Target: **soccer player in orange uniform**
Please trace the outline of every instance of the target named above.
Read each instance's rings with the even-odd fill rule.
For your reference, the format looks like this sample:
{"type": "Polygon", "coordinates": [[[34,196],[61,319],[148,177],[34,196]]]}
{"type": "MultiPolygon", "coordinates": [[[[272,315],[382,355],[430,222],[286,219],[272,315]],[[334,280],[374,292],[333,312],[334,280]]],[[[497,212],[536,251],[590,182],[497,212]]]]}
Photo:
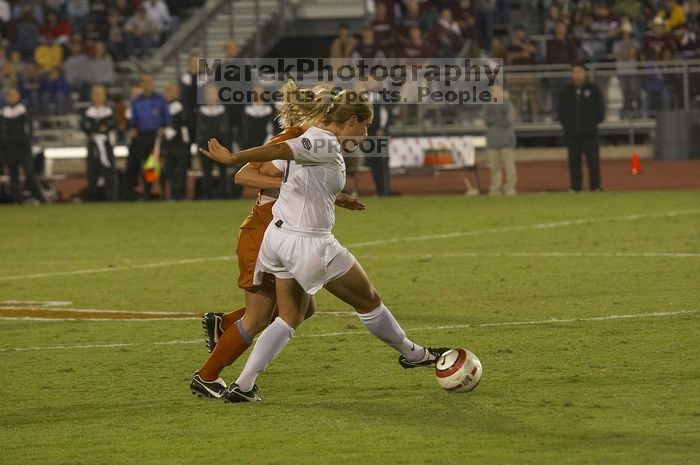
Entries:
{"type": "MultiPolygon", "coordinates": [[[[272,220],[272,207],[278,195],[283,179],[285,162],[248,163],[236,174],[235,183],[260,189],[252,211],[240,226],[236,250],[239,267],[238,286],[244,290],[246,307],[227,313],[205,313],[202,322],[205,332],[206,343],[211,353],[202,367],[193,375],[190,385],[191,392],[202,397],[220,398],[227,385],[219,376],[222,370],[240,357],[252,343],[253,337],[267,327],[275,313],[276,300],[274,276],[268,275],[260,286],[254,286],[253,279],[257,258],[265,231],[272,220]]],[[[306,129],[302,127],[290,125],[267,143],[274,144],[299,137],[306,129]]],[[[346,194],[339,194],[335,205],[352,210],[362,210],[366,207],[355,198],[346,194]]],[[[315,301],[311,299],[304,318],[309,318],[315,311],[315,301]]],[[[281,115],[282,124],[290,123],[290,115],[281,115]]]]}

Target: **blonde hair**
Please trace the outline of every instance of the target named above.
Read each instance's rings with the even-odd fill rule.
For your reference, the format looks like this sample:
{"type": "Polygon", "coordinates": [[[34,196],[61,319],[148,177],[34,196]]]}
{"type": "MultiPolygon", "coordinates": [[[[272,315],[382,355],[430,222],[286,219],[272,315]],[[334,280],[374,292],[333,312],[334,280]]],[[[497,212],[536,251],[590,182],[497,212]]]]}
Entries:
{"type": "Polygon", "coordinates": [[[294,81],[290,80],[279,89],[283,96],[283,100],[278,109],[278,119],[283,129],[292,126],[301,126],[307,123],[321,123],[325,125],[335,123],[343,123],[349,120],[352,116],[356,116],[359,121],[371,120],[373,116],[373,106],[366,98],[354,90],[344,90],[334,94],[330,88],[325,86],[317,86],[313,88],[298,88],[294,81]]]}

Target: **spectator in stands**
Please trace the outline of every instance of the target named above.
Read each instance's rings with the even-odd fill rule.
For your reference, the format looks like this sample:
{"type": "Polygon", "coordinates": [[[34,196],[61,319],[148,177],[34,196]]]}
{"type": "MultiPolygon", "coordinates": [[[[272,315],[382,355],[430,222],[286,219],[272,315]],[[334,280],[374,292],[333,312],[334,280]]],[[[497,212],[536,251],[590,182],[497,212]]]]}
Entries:
{"type": "Polygon", "coordinates": [[[126,21],[126,19],[132,15],[134,11],[131,7],[128,0],[116,0],[113,5],[108,12],[108,16],[112,14],[117,15],[120,19],[121,24],[126,21]]]}
{"type": "Polygon", "coordinates": [[[118,176],[112,142],[117,123],[113,109],[107,102],[107,91],[102,85],[94,85],[91,91],[91,105],[84,111],[81,121],[81,128],[86,134],[88,141],[86,164],[86,172],[88,184],[86,192],[86,200],[93,201],[104,199],[113,201],[118,199],[118,176]]]}
{"type": "MultiPolygon", "coordinates": [[[[211,84],[204,87],[204,94],[205,104],[197,107],[197,146],[206,147],[210,138],[215,138],[225,147],[230,147],[230,127],[229,116],[224,106],[219,103],[218,92],[216,85],[211,84]]],[[[199,153],[202,172],[202,188],[201,193],[203,198],[208,199],[223,198],[226,191],[226,183],[229,182],[225,165],[219,164],[199,153]],[[218,168],[218,176],[214,177],[214,167],[218,168]]]]}
{"type": "Polygon", "coordinates": [[[86,50],[90,56],[94,50],[94,44],[103,40],[104,36],[105,30],[104,26],[101,26],[96,20],[90,19],[86,23],[83,32],[83,40],[86,46],[86,50]]]}
{"type": "Polygon", "coordinates": [[[169,193],[169,198],[173,200],[184,200],[186,195],[186,179],[191,157],[190,150],[190,138],[187,117],[183,104],[179,100],[179,86],[173,83],[167,86],[164,93],[168,102],[171,121],[164,131],[163,150],[165,157],[165,171],[163,179],[167,185],[166,189],[169,193]]]}
{"type": "Polygon", "coordinates": [[[686,17],[684,9],[682,5],[678,4],[676,0],[663,0],[662,7],[657,13],[654,19],[658,18],[662,20],[666,32],[672,31],[686,23],[686,17]]]}
{"type": "Polygon", "coordinates": [[[675,51],[675,42],[670,34],[665,31],[664,19],[657,17],[653,19],[651,34],[646,37],[643,51],[648,61],[652,56],[657,59],[661,57],[664,49],[675,51]]]}
{"type": "Polygon", "coordinates": [[[406,3],[406,12],[401,19],[399,27],[399,41],[404,44],[411,41],[410,32],[412,28],[417,27],[423,31],[427,31],[431,29],[431,24],[428,17],[424,15],[421,15],[421,7],[418,1],[410,1],[406,3]]]}
{"type": "MultiPolygon", "coordinates": [[[[125,182],[126,195],[127,199],[134,199],[133,189],[136,185],[142,162],[148,158],[155,144],[156,138],[162,136],[165,128],[170,122],[168,103],[163,96],[155,91],[155,80],[151,74],[143,74],[141,81],[142,94],[135,98],[131,105],[131,137],[125,182]]],[[[143,198],[150,198],[151,185],[144,182],[143,198]]]]}
{"type": "Polygon", "coordinates": [[[107,0],[90,0],[90,12],[89,16],[96,24],[100,25],[100,27],[106,23],[107,14],[109,10],[109,5],[107,0]]]}
{"type": "Polygon", "coordinates": [[[682,54],[682,57],[692,59],[700,56],[700,0],[690,0],[688,3],[688,11],[686,24],[678,28],[679,36],[679,49],[682,54]]]}
{"type": "Polygon", "coordinates": [[[449,58],[459,56],[464,44],[464,40],[461,31],[457,22],[453,20],[452,12],[449,8],[445,8],[440,12],[440,17],[433,29],[432,34],[432,42],[436,45],[436,58],[449,58]]]}
{"type": "MultiPolygon", "coordinates": [[[[617,34],[619,25],[616,19],[605,2],[599,1],[594,5],[593,13],[587,32],[588,36],[581,44],[582,49],[587,58],[592,61],[602,61],[606,59],[611,48],[612,42],[617,34]]],[[[606,86],[602,86],[604,90],[606,86]]]]}
{"type": "Polygon", "coordinates": [[[376,42],[374,36],[374,30],[368,26],[363,28],[361,40],[356,45],[351,55],[353,63],[356,64],[361,60],[369,67],[385,62],[386,52],[376,42]]]}
{"type": "Polygon", "coordinates": [[[61,67],[63,60],[63,49],[59,44],[49,41],[44,37],[40,37],[41,44],[36,49],[34,55],[34,60],[43,72],[47,72],[56,67],[61,67]]]}
{"type": "Polygon", "coordinates": [[[126,35],[124,31],[124,24],[123,17],[116,13],[113,12],[109,14],[108,19],[106,39],[109,52],[115,60],[122,61],[128,57],[126,38],[126,35]]]}
{"type": "Polygon", "coordinates": [[[0,0],[0,36],[5,37],[7,36],[8,27],[12,19],[12,14],[10,5],[7,0],[0,0]]]}
{"type": "Polygon", "coordinates": [[[47,42],[62,45],[67,44],[69,36],[71,32],[70,26],[67,21],[61,20],[56,12],[52,10],[46,11],[46,21],[40,30],[41,35],[45,38],[47,42]]]}
{"type": "Polygon", "coordinates": [[[22,187],[19,175],[19,169],[22,168],[25,178],[25,185],[29,187],[35,199],[40,202],[46,202],[45,198],[39,187],[36,177],[31,153],[32,135],[32,125],[29,111],[26,106],[21,100],[20,93],[14,88],[8,88],[5,93],[5,103],[0,113],[0,144],[3,149],[5,161],[9,171],[12,195],[14,203],[23,203],[22,187]]]}
{"type": "Polygon", "coordinates": [[[498,37],[493,37],[491,40],[489,56],[492,58],[502,60],[503,63],[507,63],[507,49],[506,45],[502,39],[498,37]]]}
{"type": "Polygon", "coordinates": [[[44,23],[44,11],[42,3],[34,2],[27,0],[21,1],[15,1],[12,9],[12,18],[21,18],[28,10],[35,22],[40,25],[44,23]]]}
{"type": "Polygon", "coordinates": [[[602,94],[598,86],[588,80],[585,68],[582,64],[576,63],[571,67],[572,83],[564,89],[560,100],[559,115],[559,120],[563,128],[565,137],[567,141],[571,191],[578,192],[582,189],[582,175],[581,171],[582,155],[585,155],[589,177],[589,186],[591,191],[597,191],[601,190],[599,150],[598,125],[603,121],[605,113],[605,106],[602,94]]]}
{"type": "Polygon", "coordinates": [[[620,114],[621,118],[633,117],[635,111],[641,110],[641,98],[639,80],[635,70],[637,66],[638,58],[638,47],[636,41],[633,36],[633,26],[631,21],[627,16],[621,18],[621,30],[620,35],[613,46],[613,52],[616,62],[616,71],[623,97],[623,106],[620,114]]]}
{"type": "MultiPolygon", "coordinates": [[[[535,76],[525,72],[512,77],[509,89],[513,103],[518,111],[523,116],[528,115],[532,120],[536,120],[539,113],[538,99],[536,90],[537,80],[535,76]]],[[[535,58],[536,48],[529,38],[525,26],[520,24],[514,28],[509,46],[507,52],[507,64],[514,65],[531,65],[535,63],[535,58]]]]}
{"type": "Polygon", "coordinates": [[[348,25],[344,23],[339,25],[338,35],[331,44],[330,49],[329,56],[331,64],[334,68],[336,68],[342,65],[349,64],[351,55],[357,44],[356,40],[350,33],[348,25]]]}
{"type": "Polygon", "coordinates": [[[173,17],[171,15],[167,5],[164,0],[146,0],[141,4],[145,9],[150,20],[155,26],[159,36],[159,42],[168,36],[172,30],[174,23],[173,17]]]}
{"type": "Polygon", "coordinates": [[[89,99],[90,89],[89,80],[89,76],[86,72],[88,65],[88,58],[83,52],[81,44],[73,44],[70,48],[70,54],[63,64],[64,74],[66,79],[72,90],[79,93],[81,100],[86,101],[89,99]]]}
{"type": "Polygon", "coordinates": [[[54,67],[42,78],[40,88],[42,107],[44,113],[52,116],[65,115],[69,112],[71,106],[70,95],[70,87],[59,67],[54,67]]]}
{"type": "Polygon", "coordinates": [[[384,16],[388,22],[393,24],[395,19],[397,9],[400,9],[400,0],[369,0],[367,3],[367,12],[369,16],[370,24],[377,16],[377,12],[380,8],[384,10],[384,16]]]}
{"type": "Polygon", "coordinates": [[[491,175],[490,195],[516,195],[517,174],[515,160],[515,152],[516,138],[514,128],[514,124],[516,117],[515,109],[510,101],[506,97],[502,87],[495,84],[492,89],[492,97],[501,104],[484,104],[483,116],[486,129],[486,143],[491,175]],[[503,172],[505,172],[505,182],[503,182],[503,172]]]}
{"type": "Polygon", "coordinates": [[[99,41],[94,43],[93,55],[88,59],[87,63],[86,72],[88,79],[91,84],[100,84],[106,87],[110,87],[115,83],[116,75],[115,67],[112,58],[107,52],[104,43],[99,41]]]}
{"type": "Polygon", "coordinates": [[[556,24],[559,22],[564,22],[565,26],[569,26],[566,23],[566,17],[563,15],[559,4],[555,3],[549,6],[547,16],[544,21],[543,29],[545,34],[549,35],[555,33],[556,24]]]}
{"type": "Polygon", "coordinates": [[[374,33],[374,39],[380,49],[381,48],[389,56],[394,56],[394,40],[393,36],[394,32],[393,20],[389,18],[386,3],[378,3],[374,19],[370,26],[374,33]]]}
{"type": "Polygon", "coordinates": [[[40,71],[37,65],[30,63],[24,67],[24,70],[18,81],[20,93],[23,101],[33,113],[39,113],[41,109],[41,96],[40,92],[41,84],[40,71]]]}
{"type": "Polygon", "coordinates": [[[87,0],[66,0],[66,15],[70,24],[73,29],[82,29],[85,23],[86,18],[90,12],[90,2],[87,0]]]}
{"type": "Polygon", "coordinates": [[[20,52],[25,60],[30,60],[33,58],[35,49],[39,46],[39,40],[40,36],[39,29],[39,24],[35,18],[32,5],[22,5],[21,15],[15,24],[15,43],[17,48],[20,52]]]}
{"type": "Polygon", "coordinates": [[[18,80],[19,82],[20,77],[24,72],[25,63],[22,61],[22,57],[19,51],[15,50],[10,53],[9,59],[4,63],[0,69],[0,79],[2,83],[2,88],[7,89],[13,87],[19,87],[18,80]]]}
{"type": "MultiPolygon", "coordinates": [[[[567,27],[564,21],[559,20],[555,25],[553,38],[547,40],[546,45],[546,53],[545,62],[552,65],[557,64],[561,65],[568,64],[576,61],[577,57],[577,51],[575,43],[567,34],[567,27]]],[[[568,82],[568,78],[564,77],[552,77],[547,79],[552,103],[551,107],[554,118],[556,119],[556,115],[559,104],[559,98],[563,89],[568,82]]]]}
{"type": "MultiPolygon", "coordinates": [[[[424,39],[422,31],[418,26],[412,26],[409,32],[409,41],[403,44],[399,50],[399,63],[404,66],[421,65],[426,64],[434,54],[434,50],[431,43],[424,39]]],[[[424,88],[428,85],[423,75],[418,77],[418,79],[408,78],[400,91],[403,100],[410,103],[399,106],[403,120],[408,121],[417,117],[417,105],[420,88],[424,88]]]]}
{"type": "Polygon", "coordinates": [[[157,40],[159,31],[156,25],[154,25],[148,16],[145,9],[142,5],[133,16],[131,16],[124,26],[124,31],[126,35],[127,54],[130,56],[135,54],[137,56],[149,56],[152,48],[157,40]]]}
{"type": "Polygon", "coordinates": [[[458,2],[454,2],[452,9],[453,17],[457,22],[461,32],[461,36],[465,39],[476,43],[478,39],[477,23],[478,15],[478,11],[472,4],[471,0],[459,0],[458,2]]]}

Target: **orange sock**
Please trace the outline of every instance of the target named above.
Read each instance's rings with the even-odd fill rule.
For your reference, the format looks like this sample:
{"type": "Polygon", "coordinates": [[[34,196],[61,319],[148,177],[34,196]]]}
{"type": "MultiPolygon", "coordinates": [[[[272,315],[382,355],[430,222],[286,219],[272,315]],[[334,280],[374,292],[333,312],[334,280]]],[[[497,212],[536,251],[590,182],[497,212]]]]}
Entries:
{"type": "Polygon", "coordinates": [[[246,307],[241,307],[243,308],[224,314],[223,319],[221,325],[222,330],[225,331],[235,322],[243,317],[245,313],[246,307]]]}
{"type": "Polygon", "coordinates": [[[199,371],[201,378],[206,381],[212,381],[218,378],[221,372],[225,367],[230,365],[245,352],[252,342],[252,338],[248,340],[242,336],[236,324],[233,324],[230,328],[221,335],[214,349],[204,364],[199,371]]]}

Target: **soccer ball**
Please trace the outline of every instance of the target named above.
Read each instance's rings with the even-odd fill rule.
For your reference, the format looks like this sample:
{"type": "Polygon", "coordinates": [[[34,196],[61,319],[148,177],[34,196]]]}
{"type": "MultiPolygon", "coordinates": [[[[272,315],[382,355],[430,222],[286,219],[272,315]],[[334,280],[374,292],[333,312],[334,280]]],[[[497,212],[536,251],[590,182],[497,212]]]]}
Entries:
{"type": "Polygon", "coordinates": [[[471,352],[462,348],[456,348],[443,353],[436,363],[436,368],[435,373],[438,384],[447,391],[452,392],[467,392],[473,390],[479,383],[482,373],[482,366],[480,360],[471,352]]]}

